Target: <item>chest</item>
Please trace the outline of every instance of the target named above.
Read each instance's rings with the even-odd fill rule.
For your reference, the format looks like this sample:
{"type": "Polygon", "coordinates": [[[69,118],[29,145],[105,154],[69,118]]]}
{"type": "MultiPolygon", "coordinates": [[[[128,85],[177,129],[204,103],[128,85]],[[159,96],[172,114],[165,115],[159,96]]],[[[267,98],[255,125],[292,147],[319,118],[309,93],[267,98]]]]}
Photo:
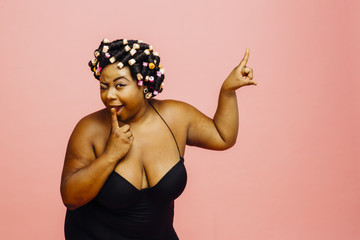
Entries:
{"type": "MultiPolygon", "coordinates": [[[[172,168],[180,161],[180,155],[183,156],[186,143],[186,131],[185,127],[173,121],[167,122],[167,126],[160,118],[154,118],[156,119],[145,125],[130,125],[130,130],[133,134],[134,140],[130,149],[125,157],[118,162],[114,170],[118,174],[138,189],[148,188],[156,185],[165,175],[172,168]]],[[[94,149],[96,156],[100,156],[105,151],[111,129],[111,125],[104,127],[104,129],[94,141],[94,149]]]]}

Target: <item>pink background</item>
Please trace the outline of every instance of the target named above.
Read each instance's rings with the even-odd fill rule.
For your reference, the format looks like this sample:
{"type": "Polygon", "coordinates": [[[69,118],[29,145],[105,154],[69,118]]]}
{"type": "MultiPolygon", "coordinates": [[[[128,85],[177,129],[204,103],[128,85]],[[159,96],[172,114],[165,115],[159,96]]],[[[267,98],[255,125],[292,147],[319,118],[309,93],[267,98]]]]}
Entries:
{"type": "Polygon", "coordinates": [[[271,1],[263,0],[242,1],[236,0],[129,1],[14,0],[10,1],[0,0],[1,89],[1,155],[0,239],[63,239],[63,227],[65,208],[62,204],[59,190],[60,178],[67,141],[74,126],[82,116],[102,108],[97,84],[87,66],[94,50],[105,36],[111,40],[119,38],[140,39],[152,44],[159,53],[166,71],[166,87],[159,99],[171,98],[188,102],[210,116],[214,115],[218,92],[222,82],[243,56],[246,47],[250,48],[249,66],[253,68],[258,85],[238,89],[240,128],[237,144],[231,149],[223,153],[188,147],[185,157],[189,178],[186,190],[176,202],[175,227],[181,239],[301,240],[305,239],[350,240],[360,239],[360,129],[360,84],[354,73],[359,71],[360,41],[360,3],[355,0],[308,0],[300,1],[278,0],[271,1]]]}

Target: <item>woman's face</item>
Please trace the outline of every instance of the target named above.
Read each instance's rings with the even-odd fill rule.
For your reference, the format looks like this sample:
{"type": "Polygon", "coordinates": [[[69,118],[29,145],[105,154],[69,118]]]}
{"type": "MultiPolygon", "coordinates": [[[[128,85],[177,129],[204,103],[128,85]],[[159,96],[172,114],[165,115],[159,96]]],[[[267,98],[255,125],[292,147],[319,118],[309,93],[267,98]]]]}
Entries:
{"type": "Polygon", "coordinates": [[[132,78],[129,67],[124,67],[120,70],[117,66],[117,63],[107,65],[101,72],[100,79],[100,88],[101,98],[105,106],[110,110],[110,108],[114,107],[116,111],[119,120],[125,122],[130,122],[136,119],[137,114],[144,108],[145,104],[145,100],[143,92],[143,87],[138,86],[136,81],[132,78]]]}

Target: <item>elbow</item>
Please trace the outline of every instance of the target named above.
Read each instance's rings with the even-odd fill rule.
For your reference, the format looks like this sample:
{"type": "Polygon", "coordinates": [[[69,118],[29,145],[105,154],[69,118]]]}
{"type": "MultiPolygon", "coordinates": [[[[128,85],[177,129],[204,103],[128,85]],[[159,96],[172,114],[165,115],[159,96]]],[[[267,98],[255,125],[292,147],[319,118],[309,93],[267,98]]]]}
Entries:
{"type": "Polygon", "coordinates": [[[227,144],[227,148],[225,149],[229,149],[233,147],[236,143],[236,139],[234,139],[234,140],[227,144]]]}
{"type": "Polygon", "coordinates": [[[61,193],[62,199],[62,201],[65,207],[70,210],[74,210],[78,208],[79,207],[78,204],[77,204],[68,197],[65,194],[61,193]]]}
{"type": "Polygon", "coordinates": [[[223,149],[221,150],[226,150],[231,148],[235,145],[237,140],[237,136],[234,136],[230,138],[225,140],[226,139],[222,139],[224,140],[223,145],[223,149]]]}
{"type": "Polygon", "coordinates": [[[84,205],[82,201],[80,199],[76,199],[76,197],[74,197],[74,194],[68,193],[67,193],[65,189],[61,188],[61,193],[62,201],[65,207],[70,210],[74,210],[84,205]]]}
{"type": "Polygon", "coordinates": [[[63,202],[65,206],[67,209],[72,211],[77,209],[79,206],[72,205],[68,203],[64,202],[63,202]]]}
{"type": "Polygon", "coordinates": [[[233,141],[225,142],[222,150],[226,150],[231,148],[235,145],[236,141],[236,140],[233,141]]]}
{"type": "Polygon", "coordinates": [[[72,201],[64,197],[62,197],[62,199],[63,203],[68,210],[74,210],[82,206],[81,204],[77,203],[74,201],[72,201]]]}
{"type": "Polygon", "coordinates": [[[223,139],[223,143],[221,144],[221,148],[218,150],[225,150],[229,149],[235,145],[236,143],[237,138],[235,136],[235,138],[224,140],[226,139],[223,139]]]}
{"type": "Polygon", "coordinates": [[[219,151],[223,151],[229,149],[235,145],[236,141],[236,140],[234,141],[224,141],[220,144],[217,144],[216,147],[211,148],[211,149],[219,151]]]}

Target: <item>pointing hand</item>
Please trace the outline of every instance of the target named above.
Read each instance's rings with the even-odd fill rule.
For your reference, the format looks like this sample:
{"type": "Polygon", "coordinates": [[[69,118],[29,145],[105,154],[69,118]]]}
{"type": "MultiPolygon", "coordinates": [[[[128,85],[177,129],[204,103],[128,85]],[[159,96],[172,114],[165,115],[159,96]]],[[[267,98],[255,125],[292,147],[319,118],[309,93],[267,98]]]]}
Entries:
{"type": "Polygon", "coordinates": [[[247,48],[244,56],[239,65],[233,69],[233,70],[226,79],[223,84],[222,89],[222,90],[227,92],[236,90],[237,89],[243,86],[250,85],[257,85],[257,84],[253,79],[253,69],[246,66],[247,63],[249,58],[249,54],[250,52],[248,48],[247,48]]]}

